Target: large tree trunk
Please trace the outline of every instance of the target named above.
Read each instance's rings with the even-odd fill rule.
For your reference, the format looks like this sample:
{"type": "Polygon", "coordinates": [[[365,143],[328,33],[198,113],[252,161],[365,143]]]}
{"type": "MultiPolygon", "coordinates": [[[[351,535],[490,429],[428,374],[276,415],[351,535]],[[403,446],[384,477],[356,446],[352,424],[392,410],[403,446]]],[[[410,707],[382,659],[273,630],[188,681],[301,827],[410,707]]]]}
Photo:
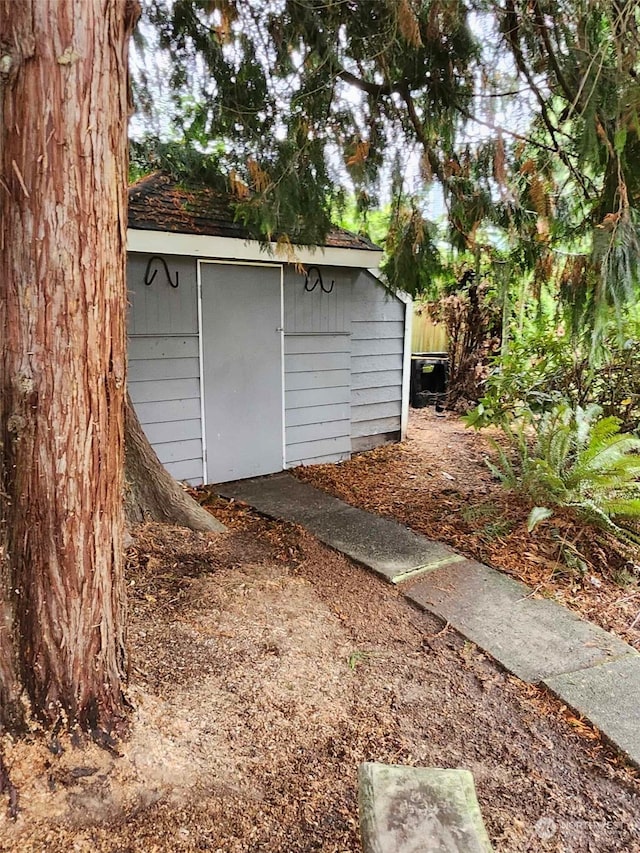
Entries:
{"type": "Polygon", "coordinates": [[[63,718],[86,728],[111,730],[123,714],[122,680],[125,668],[123,607],[122,506],[124,453],[126,185],[128,96],[127,89],[128,44],[138,5],[126,0],[0,0],[0,199],[0,314],[3,324],[0,359],[0,514],[2,558],[0,581],[0,725],[15,729],[21,718],[21,694],[29,697],[33,712],[49,725],[63,718]]]}
{"type": "Polygon", "coordinates": [[[127,397],[125,424],[126,443],[125,470],[125,508],[127,520],[131,525],[148,520],[160,521],[190,528],[194,530],[218,532],[226,528],[197,503],[163,467],[149,443],[141,427],[129,397],[127,397]]]}

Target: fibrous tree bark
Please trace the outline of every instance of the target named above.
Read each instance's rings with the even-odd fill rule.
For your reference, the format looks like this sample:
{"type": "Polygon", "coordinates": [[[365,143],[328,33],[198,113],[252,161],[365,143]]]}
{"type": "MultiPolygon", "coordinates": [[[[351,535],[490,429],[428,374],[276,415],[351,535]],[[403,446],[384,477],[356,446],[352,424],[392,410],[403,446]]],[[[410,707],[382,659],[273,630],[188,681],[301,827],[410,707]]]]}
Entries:
{"type": "Polygon", "coordinates": [[[34,713],[49,725],[64,719],[90,729],[112,730],[122,716],[124,675],[123,484],[125,373],[125,273],[128,93],[127,66],[129,37],[138,13],[137,3],[127,0],[0,0],[0,315],[3,325],[0,359],[0,728],[16,729],[22,720],[25,695],[34,713]]]}

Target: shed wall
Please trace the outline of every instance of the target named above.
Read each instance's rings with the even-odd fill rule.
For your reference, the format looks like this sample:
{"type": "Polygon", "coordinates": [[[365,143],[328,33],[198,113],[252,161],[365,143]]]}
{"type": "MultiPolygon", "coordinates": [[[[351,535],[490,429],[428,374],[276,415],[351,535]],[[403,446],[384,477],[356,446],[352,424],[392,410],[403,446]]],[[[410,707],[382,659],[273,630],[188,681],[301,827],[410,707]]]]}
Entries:
{"type": "MultiPolygon", "coordinates": [[[[351,295],[353,271],[340,268],[322,267],[323,286],[328,289],[333,281],[331,293],[324,292],[318,282],[312,291],[305,290],[305,277],[291,267],[286,267],[284,277],[285,462],[288,467],[319,462],[335,462],[349,457],[351,449],[350,428],[350,361],[351,295]]],[[[313,272],[309,280],[310,287],[317,279],[313,272]]]]}
{"type": "Polygon", "coordinates": [[[351,316],[351,341],[352,345],[351,364],[351,438],[353,451],[369,449],[389,439],[399,437],[401,425],[404,329],[405,325],[405,304],[387,291],[369,272],[361,271],[353,282],[351,316]]]}
{"type": "Polygon", "coordinates": [[[176,256],[165,256],[171,275],[179,274],[179,288],[171,288],[162,268],[154,264],[158,271],[151,285],[144,285],[144,275],[150,255],[129,254],[127,265],[127,278],[129,297],[128,325],[129,343],[129,393],[143,428],[159,459],[174,477],[195,484],[202,483],[203,459],[201,413],[196,265],[195,259],[176,256]]]}
{"type": "MultiPolygon", "coordinates": [[[[304,276],[288,265],[284,271],[285,466],[339,461],[348,458],[353,450],[367,449],[399,435],[401,422],[402,377],[405,306],[366,271],[335,267],[321,267],[325,288],[334,280],[332,293],[323,292],[319,285],[311,293],[304,289],[304,276]]],[[[143,282],[149,255],[129,254],[127,275],[129,291],[129,390],[142,425],[159,458],[172,475],[195,485],[202,482],[203,466],[196,258],[165,255],[171,274],[179,273],[179,288],[171,288],[161,268],[150,287],[143,282]]]]}

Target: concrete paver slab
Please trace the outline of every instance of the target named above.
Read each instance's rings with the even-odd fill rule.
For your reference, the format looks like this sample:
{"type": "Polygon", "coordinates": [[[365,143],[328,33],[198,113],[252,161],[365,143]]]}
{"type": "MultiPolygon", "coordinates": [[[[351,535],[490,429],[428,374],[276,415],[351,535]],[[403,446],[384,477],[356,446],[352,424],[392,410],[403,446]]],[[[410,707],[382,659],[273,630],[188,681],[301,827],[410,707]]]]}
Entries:
{"type": "Polygon", "coordinates": [[[466,560],[431,572],[406,590],[405,595],[420,607],[434,613],[495,658],[508,670],[525,681],[536,683],[555,675],[579,670],[633,654],[633,649],[621,640],[552,601],[532,598],[530,588],[504,574],[474,561],[466,560]]]}
{"type": "Polygon", "coordinates": [[[418,535],[395,521],[357,509],[297,479],[286,472],[269,477],[249,479],[220,484],[215,488],[224,497],[242,500],[268,516],[285,519],[302,525],[320,540],[356,560],[391,581],[404,574],[418,569],[461,559],[451,548],[418,535]]]}
{"type": "Polygon", "coordinates": [[[490,853],[492,849],[477,802],[472,774],[468,770],[428,768],[366,763],[359,767],[359,809],[362,840],[364,853],[479,853],[490,853]]]}
{"type": "Polygon", "coordinates": [[[640,767],[640,655],[635,654],[587,669],[551,677],[544,680],[544,684],[565,703],[587,718],[617,747],[636,765],[640,767]]]}

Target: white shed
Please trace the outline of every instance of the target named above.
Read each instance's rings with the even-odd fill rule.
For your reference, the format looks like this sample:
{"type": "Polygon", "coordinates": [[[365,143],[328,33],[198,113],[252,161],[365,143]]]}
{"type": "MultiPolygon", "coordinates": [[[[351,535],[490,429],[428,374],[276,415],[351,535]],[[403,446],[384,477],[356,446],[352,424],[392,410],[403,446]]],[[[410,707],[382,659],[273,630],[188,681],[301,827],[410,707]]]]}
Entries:
{"type": "Polygon", "coordinates": [[[161,461],[173,476],[193,484],[214,483],[272,473],[301,464],[341,461],[358,451],[403,438],[408,418],[412,307],[409,297],[388,292],[376,276],[382,251],[367,240],[335,228],[321,248],[295,248],[295,259],[281,256],[275,243],[270,254],[232,219],[224,199],[208,191],[185,191],[158,173],[135,183],[129,190],[128,264],[129,314],[129,391],[143,428],[161,461]]]}

